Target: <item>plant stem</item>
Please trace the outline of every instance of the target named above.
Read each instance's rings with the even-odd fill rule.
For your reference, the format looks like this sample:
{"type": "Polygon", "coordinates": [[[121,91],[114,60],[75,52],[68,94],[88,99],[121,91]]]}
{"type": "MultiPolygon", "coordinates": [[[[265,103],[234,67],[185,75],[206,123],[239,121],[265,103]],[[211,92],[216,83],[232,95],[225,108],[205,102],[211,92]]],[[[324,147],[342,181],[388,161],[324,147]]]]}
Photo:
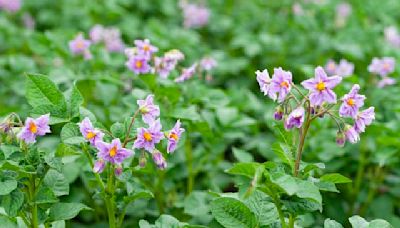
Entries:
{"type": "Polygon", "coordinates": [[[295,216],[291,214],[290,213],[289,219],[289,223],[288,227],[290,228],[294,228],[294,224],[295,222],[296,216],[295,216]]]}
{"type": "Polygon", "coordinates": [[[164,182],[164,174],[165,174],[163,170],[157,170],[158,176],[157,190],[156,199],[157,204],[160,214],[163,214],[164,210],[164,186],[163,188],[164,182]]]}
{"type": "Polygon", "coordinates": [[[357,201],[357,197],[359,193],[362,180],[366,163],[367,163],[366,158],[366,153],[367,151],[362,148],[360,148],[360,155],[359,160],[360,162],[357,170],[356,179],[354,183],[354,188],[352,194],[353,201],[350,207],[349,211],[349,215],[351,215],[355,212],[354,211],[357,201]]]}
{"type": "Polygon", "coordinates": [[[122,145],[122,147],[125,147],[128,142],[130,132],[131,132],[132,127],[134,124],[136,118],[139,113],[140,109],[138,109],[134,114],[132,117],[132,119],[129,126],[127,131],[126,134],[124,141],[122,145]]]}
{"type": "Polygon", "coordinates": [[[113,201],[114,197],[114,185],[115,187],[114,178],[114,165],[109,165],[108,170],[108,174],[109,174],[107,182],[107,188],[105,197],[108,215],[109,225],[110,228],[115,228],[116,226],[116,219],[114,205],[113,201]]]}
{"type": "Polygon", "coordinates": [[[35,199],[36,188],[35,183],[35,179],[36,179],[35,175],[33,175],[30,177],[29,190],[31,203],[32,203],[31,210],[31,224],[32,228],[38,228],[38,215],[37,206],[36,202],[33,202],[35,199]]]}
{"type": "Polygon", "coordinates": [[[297,149],[295,165],[294,172],[294,176],[297,177],[298,175],[300,165],[303,149],[306,136],[312,120],[311,118],[310,120],[311,108],[309,101],[307,100],[308,103],[307,114],[304,126],[300,129],[299,142],[298,148],[297,149]]]}
{"type": "MultiPolygon", "coordinates": [[[[193,158],[191,141],[187,138],[185,142],[185,147],[186,163],[188,172],[187,189],[187,195],[188,195],[192,192],[194,183],[193,163],[193,158]]],[[[188,133],[187,135],[189,135],[188,133]]]]}

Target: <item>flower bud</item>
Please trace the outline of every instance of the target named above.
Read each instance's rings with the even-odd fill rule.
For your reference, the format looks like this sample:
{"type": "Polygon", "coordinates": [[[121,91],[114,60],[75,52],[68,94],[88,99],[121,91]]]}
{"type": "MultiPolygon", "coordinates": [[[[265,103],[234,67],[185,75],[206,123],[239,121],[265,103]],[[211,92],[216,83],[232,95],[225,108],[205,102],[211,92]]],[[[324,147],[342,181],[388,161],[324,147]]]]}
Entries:
{"type": "Polygon", "coordinates": [[[345,134],[343,132],[339,131],[338,130],[336,137],[336,142],[339,147],[343,147],[345,143],[346,139],[345,134]]]}
{"type": "Polygon", "coordinates": [[[152,157],[154,162],[157,166],[158,168],[162,170],[166,169],[167,165],[166,161],[163,156],[161,152],[157,150],[156,150],[152,153],[152,157]]]}
{"type": "Polygon", "coordinates": [[[351,143],[353,144],[358,142],[360,139],[359,133],[357,133],[353,126],[347,125],[345,127],[345,132],[344,132],[346,139],[347,140],[351,143]]]}
{"type": "Polygon", "coordinates": [[[117,176],[121,175],[123,170],[122,166],[116,166],[114,171],[116,176],[117,176]]]}
{"type": "Polygon", "coordinates": [[[97,160],[93,168],[93,172],[98,173],[104,172],[103,171],[105,167],[105,163],[104,160],[100,159],[101,160],[97,160]]]}
{"type": "Polygon", "coordinates": [[[282,106],[278,106],[275,111],[274,115],[274,119],[278,121],[282,120],[283,116],[283,111],[281,107],[282,106]]]}
{"type": "Polygon", "coordinates": [[[143,150],[139,158],[139,165],[142,169],[143,168],[146,166],[147,160],[146,155],[144,151],[143,150]]]}

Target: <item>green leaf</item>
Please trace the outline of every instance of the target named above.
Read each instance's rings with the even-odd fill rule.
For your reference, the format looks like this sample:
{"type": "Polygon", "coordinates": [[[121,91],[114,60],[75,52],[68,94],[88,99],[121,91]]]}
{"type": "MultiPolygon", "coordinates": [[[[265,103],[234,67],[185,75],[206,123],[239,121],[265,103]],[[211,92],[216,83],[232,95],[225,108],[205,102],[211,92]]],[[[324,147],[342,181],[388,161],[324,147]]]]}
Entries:
{"type": "Polygon", "coordinates": [[[8,195],[2,197],[2,200],[1,205],[4,209],[7,214],[11,217],[15,217],[17,216],[20,209],[23,204],[24,200],[24,194],[18,189],[16,189],[13,191],[8,195]]]}
{"type": "Polygon", "coordinates": [[[80,211],[85,210],[92,210],[92,209],[81,203],[56,203],[50,208],[49,217],[50,221],[67,220],[72,219],[78,215],[80,211]]]}
{"type": "Polygon", "coordinates": [[[367,228],[369,224],[365,219],[357,215],[351,217],[350,216],[349,221],[353,228],[367,228]]]}
{"type": "Polygon", "coordinates": [[[57,196],[68,195],[69,193],[69,185],[63,174],[53,169],[49,169],[44,178],[44,183],[52,190],[56,197],[57,196]]]}
{"type": "Polygon", "coordinates": [[[289,195],[291,195],[295,194],[298,190],[298,185],[295,178],[290,175],[282,173],[272,173],[271,176],[271,182],[277,185],[285,192],[289,195]]]}
{"type": "Polygon", "coordinates": [[[37,117],[46,114],[50,113],[50,119],[49,124],[54,125],[52,124],[64,123],[69,121],[70,120],[67,114],[67,110],[65,108],[53,105],[39,105],[41,106],[34,107],[30,112],[30,113],[32,117],[37,117]]]}
{"type": "Polygon", "coordinates": [[[283,163],[288,164],[293,170],[294,165],[292,152],[291,151],[289,146],[285,144],[281,143],[275,143],[272,147],[273,152],[278,156],[283,163]]]}
{"type": "Polygon", "coordinates": [[[233,121],[237,119],[239,114],[237,108],[229,107],[221,107],[216,110],[216,114],[218,119],[224,126],[229,124],[233,122],[233,121]]]}
{"type": "Polygon", "coordinates": [[[213,215],[218,222],[225,227],[229,228],[231,227],[242,228],[257,227],[258,223],[257,219],[254,213],[243,203],[236,199],[227,197],[223,197],[215,200],[211,202],[211,211],[213,215]]]}
{"type": "Polygon", "coordinates": [[[228,169],[226,172],[231,174],[247,176],[248,177],[253,178],[255,174],[257,169],[261,166],[262,166],[261,164],[253,162],[254,163],[235,163],[232,168],[228,169]]]}
{"type": "Polygon", "coordinates": [[[319,203],[307,199],[303,199],[295,197],[291,197],[291,199],[289,200],[282,200],[283,203],[287,209],[290,213],[299,215],[311,212],[318,210],[320,210],[321,206],[319,203]]]}
{"type": "Polygon", "coordinates": [[[75,84],[74,84],[71,90],[71,93],[68,102],[69,109],[69,113],[70,117],[75,117],[79,115],[79,111],[80,107],[84,102],[84,99],[82,95],[78,89],[75,84]]]}
{"type": "Polygon", "coordinates": [[[259,221],[261,226],[271,224],[275,222],[279,219],[278,213],[275,204],[271,202],[271,200],[267,195],[260,191],[255,191],[251,196],[244,200],[244,202],[249,208],[257,217],[259,221]]]}
{"type": "Polygon", "coordinates": [[[59,91],[57,87],[47,76],[38,74],[27,74],[26,97],[29,103],[32,107],[36,107],[46,105],[51,105],[60,107],[66,110],[66,102],[64,97],[60,90],[59,91]]]}
{"type": "Polygon", "coordinates": [[[7,195],[15,189],[16,189],[18,184],[16,180],[5,180],[0,182],[0,195],[7,195]]]}
{"type": "Polygon", "coordinates": [[[184,205],[184,213],[194,216],[199,216],[202,218],[206,216],[209,212],[209,206],[208,202],[209,196],[206,192],[195,191],[185,198],[184,205]]]}
{"type": "Polygon", "coordinates": [[[161,215],[155,222],[155,227],[158,228],[162,228],[166,227],[171,228],[179,228],[181,225],[179,221],[174,217],[170,215],[161,215]]]}
{"type": "Polygon", "coordinates": [[[328,218],[324,221],[324,228],[343,228],[343,226],[339,223],[334,220],[332,220],[328,218]]]}
{"type": "Polygon", "coordinates": [[[80,134],[78,125],[74,123],[68,123],[66,124],[65,124],[60,133],[61,141],[66,144],[78,145],[86,142],[84,138],[80,134]]]}
{"type": "Polygon", "coordinates": [[[382,219],[378,219],[370,221],[369,226],[368,224],[368,228],[393,228],[393,226],[388,222],[382,219]]]}
{"type": "Polygon", "coordinates": [[[322,205],[322,197],[319,191],[319,188],[316,186],[311,182],[310,181],[298,180],[298,189],[296,193],[297,196],[301,198],[305,198],[314,200],[320,204],[322,205]]]}
{"type": "Polygon", "coordinates": [[[170,117],[173,117],[179,119],[185,119],[193,121],[197,121],[201,120],[201,116],[200,116],[196,106],[194,105],[190,106],[185,108],[181,107],[176,108],[170,115],[170,117]]]}
{"type": "Polygon", "coordinates": [[[42,185],[39,189],[35,196],[35,202],[38,204],[44,204],[55,203],[59,201],[52,190],[49,187],[42,185]]]}
{"type": "Polygon", "coordinates": [[[117,122],[113,124],[110,128],[110,130],[114,137],[117,138],[123,139],[125,136],[125,132],[124,125],[121,123],[117,122]]]}
{"type": "Polygon", "coordinates": [[[327,174],[323,175],[320,179],[322,181],[331,182],[336,184],[339,183],[351,183],[352,181],[352,180],[340,174],[336,173],[331,173],[333,174],[327,174]]]}
{"type": "Polygon", "coordinates": [[[0,227],[3,228],[18,228],[18,225],[13,221],[7,217],[2,215],[0,215],[0,227]]]}
{"type": "Polygon", "coordinates": [[[233,153],[236,159],[240,162],[252,162],[254,161],[253,156],[249,153],[245,151],[234,147],[232,150],[233,153]]]}

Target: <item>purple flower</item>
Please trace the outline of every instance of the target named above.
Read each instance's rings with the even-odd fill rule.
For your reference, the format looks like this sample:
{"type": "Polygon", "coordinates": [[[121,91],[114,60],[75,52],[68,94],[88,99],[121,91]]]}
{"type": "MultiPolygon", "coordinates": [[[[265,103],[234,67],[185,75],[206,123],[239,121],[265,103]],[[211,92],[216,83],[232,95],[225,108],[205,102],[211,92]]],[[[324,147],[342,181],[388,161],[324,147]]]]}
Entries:
{"type": "Polygon", "coordinates": [[[344,26],[346,22],[348,17],[351,13],[352,9],[351,5],[347,3],[340,3],[336,8],[336,13],[335,22],[338,27],[340,27],[344,26]]]}
{"type": "Polygon", "coordinates": [[[185,28],[196,28],[201,27],[207,24],[209,19],[210,13],[209,9],[203,6],[195,4],[190,4],[183,2],[182,1],[180,5],[181,7],[183,12],[184,22],[184,24],[183,22],[185,28]]]}
{"type": "Polygon", "coordinates": [[[382,88],[386,86],[395,84],[396,82],[396,80],[395,79],[390,77],[384,76],[378,83],[377,87],[380,88],[382,88]]]}
{"type": "Polygon", "coordinates": [[[105,167],[105,161],[102,159],[98,159],[95,163],[93,168],[93,172],[98,173],[102,173],[105,167]]]}
{"type": "Polygon", "coordinates": [[[359,84],[354,84],[350,92],[347,94],[341,99],[343,103],[342,104],[339,110],[339,112],[340,116],[345,117],[350,117],[355,118],[358,112],[359,108],[363,106],[364,104],[365,96],[363,95],[359,95],[358,92],[360,88],[359,84]]]}
{"type": "Polygon", "coordinates": [[[373,58],[372,62],[371,63],[368,67],[368,71],[371,73],[377,74],[383,77],[384,77],[393,72],[395,68],[395,59],[391,57],[384,57],[380,59],[378,58],[373,58]]]}
{"type": "Polygon", "coordinates": [[[181,74],[177,79],[176,77],[175,82],[179,83],[187,80],[191,78],[192,78],[196,71],[197,65],[197,63],[195,63],[188,68],[183,69],[181,74]]]}
{"type": "Polygon", "coordinates": [[[13,13],[19,10],[20,10],[22,3],[21,5],[21,0],[0,0],[0,9],[3,9],[9,12],[11,12],[13,13]]]}
{"type": "Polygon", "coordinates": [[[168,136],[168,140],[167,153],[171,153],[174,152],[180,139],[181,135],[185,130],[186,129],[181,128],[181,125],[180,120],[178,120],[175,125],[169,132],[167,138],[168,136]]]}
{"type": "MultiPolygon", "coordinates": [[[[264,69],[261,73],[258,69],[255,73],[256,73],[256,78],[258,82],[261,92],[265,93],[263,94],[265,95],[269,95],[271,82],[271,79],[268,73],[267,69],[264,69]]],[[[276,96],[275,94],[271,94],[271,96],[276,96]]]]}
{"type": "Polygon", "coordinates": [[[167,78],[172,70],[175,68],[177,62],[173,60],[170,60],[165,57],[155,57],[154,60],[155,70],[159,75],[159,76],[163,78],[167,78]]]}
{"type": "Polygon", "coordinates": [[[85,140],[89,141],[91,145],[96,146],[97,142],[102,141],[104,136],[104,133],[99,130],[94,128],[89,118],[85,116],[84,121],[83,119],[81,123],[79,123],[80,131],[85,140]]]}
{"type": "Polygon", "coordinates": [[[304,117],[305,111],[303,107],[301,106],[291,112],[287,118],[284,124],[286,130],[289,130],[293,128],[293,127],[300,128],[302,125],[304,121],[304,117]]]}
{"type": "Polygon", "coordinates": [[[360,133],[365,131],[365,127],[370,125],[375,118],[375,116],[374,107],[369,107],[369,108],[358,113],[356,117],[355,122],[354,128],[357,133],[360,133]]]}
{"type": "Polygon", "coordinates": [[[104,27],[102,25],[96,24],[96,25],[92,27],[89,33],[89,36],[91,40],[93,43],[97,43],[103,40],[104,27]]]}
{"type": "Polygon", "coordinates": [[[148,95],[145,100],[138,100],[137,103],[139,107],[139,111],[141,112],[143,121],[148,124],[150,124],[160,115],[160,111],[158,106],[153,104],[154,96],[155,95],[148,95]]]}
{"type": "Polygon", "coordinates": [[[166,161],[161,152],[157,150],[156,150],[152,152],[152,157],[155,164],[156,164],[158,168],[162,170],[166,169],[167,165],[166,161]]]}
{"type": "Polygon", "coordinates": [[[158,51],[158,48],[152,45],[148,39],[143,39],[145,40],[135,40],[134,43],[135,44],[139,55],[141,55],[145,57],[149,60],[150,60],[153,54],[154,53],[158,51]]]}
{"type": "Polygon", "coordinates": [[[394,47],[399,48],[400,48],[400,35],[398,31],[395,26],[391,26],[386,28],[385,27],[384,32],[385,38],[388,43],[394,47]]]}
{"type": "Polygon", "coordinates": [[[336,75],[337,65],[331,58],[326,64],[324,68],[328,75],[333,76],[331,75],[336,75]]]}
{"type": "Polygon", "coordinates": [[[348,141],[353,144],[358,142],[360,139],[359,133],[357,133],[355,129],[353,129],[355,128],[349,125],[346,125],[344,135],[345,133],[345,136],[348,141]]]}
{"type": "Polygon", "coordinates": [[[349,76],[353,74],[354,70],[354,64],[351,63],[344,59],[341,59],[338,65],[337,64],[336,75],[343,77],[349,76]]]}
{"type": "Polygon", "coordinates": [[[161,131],[162,126],[161,125],[160,120],[158,119],[150,124],[150,126],[148,129],[144,128],[138,128],[137,131],[138,132],[136,141],[134,143],[133,147],[137,149],[143,148],[144,149],[151,153],[155,148],[155,145],[161,141],[164,137],[164,135],[161,131]]]}
{"type": "Polygon", "coordinates": [[[18,135],[18,138],[25,141],[27,143],[35,143],[36,141],[36,137],[45,135],[46,133],[50,133],[49,120],[50,114],[46,114],[41,116],[36,119],[35,119],[28,117],[25,122],[25,124],[21,131],[18,135]]]}
{"type": "Polygon", "coordinates": [[[120,164],[127,158],[133,155],[134,153],[130,150],[123,148],[122,148],[121,144],[120,139],[116,138],[117,139],[113,139],[111,143],[106,143],[102,141],[97,142],[96,146],[98,150],[99,151],[97,155],[99,159],[102,159],[108,162],[110,162],[114,164],[120,164]]]}
{"type": "Polygon", "coordinates": [[[146,57],[141,55],[137,55],[130,57],[128,61],[126,62],[126,66],[132,71],[136,74],[144,74],[150,72],[151,68],[147,61],[148,61],[146,57]]]}
{"type": "Polygon", "coordinates": [[[274,73],[272,77],[271,82],[268,93],[269,97],[273,100],[276,100],[277,96],[277,92],[279,96],[278,98],[278,102],[282,102],[290,91],[292,86],[292,73],[288,71],[284,71],[281,67],[277,68],[274,68],[274,73]]]}
{"type": "Polygon", "coordinates": [[[323,102],[332,103],[336,103],[336,94],[332,90],[335,86],[341,82],[342,78],[337,76],[328,77],[322,67],[317,67],[315,70],[315,78],[310,79],[306,80],[301,83],[304,88],[308,89],[312,93],[309,95],[311,106],[317,106],[322,105],[323,102]]]}
{"type": "Polygon", "coordinates": [[[217,66],[217,63],[215,59],[211,57],[205,57],[200,60],[200,67],[202,70],[209,71],[217,66]]]}
{"type": "Polygon", "coordinates": [[[122,173],[123,169],[121,165],[117,165],[115,168],[114,172],[116,176],[120,176],[122,173]]]}
{"type": "Polygon", "coordinates": [[[92,58],[89,48],[91,44],[92,43],[88,40],[84,39],[83,34],[81,33],[79,33],[74,39],[69,42],[69,47],[71,52],[75,55],[83,55],[86,60],[87,58],[87,60],[92,58]]]}

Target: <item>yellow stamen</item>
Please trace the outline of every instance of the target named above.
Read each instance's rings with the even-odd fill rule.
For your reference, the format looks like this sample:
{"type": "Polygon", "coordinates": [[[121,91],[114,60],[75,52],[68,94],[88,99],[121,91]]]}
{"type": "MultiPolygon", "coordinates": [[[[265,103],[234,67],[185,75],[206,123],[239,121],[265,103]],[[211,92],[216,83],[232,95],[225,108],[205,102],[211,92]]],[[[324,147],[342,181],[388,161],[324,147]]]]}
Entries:
{"type": "Polygon", "coordinates": [[[289,84],[285,81],[281,82],[280,85],[282,87],[284,87],[288,88],[289,86],[289,84]]]}
{"type": "Polygon", "coordinates": [[[175,140],[178,140],[178,135],[174,133],[170,133],[169,137],[175,140]]]}
{"type": "Polygon", "coordinates": [[[30,132],[34,134],[35,133],[37,133],[37,125],[35,123],[31,122],[29,126],[29,128],[30,132]]]}
{"type": "Polygon", "coordinates": [[[109,152],[110,157],[114,157],[115,156],[117,152],[117,149],[114,145],[114,148],[113,146],[109,152]]]}
{"type": "Polygon", "coordinates": [[[355,100],[350,98],[350,99],[347,100],[347,104],[351,106],[355,105],[355,100]]]}
{"type": "Polygon", "coordinates": [[[317,90],[321,91],[325,90],[326,87],[324,82],[320,81],[322,82],[317,83],[316,88],[317,90]]]}
{"type": "Polygon", "coordinates": [[[385,70],[389,70],[391,66],[390,65],[389,63],[384,63],[383,66],[384,71],[385,70]]]}
{"type": "Polygon", "coordinates": [[[141,68],[143,64],[142,65],[142,61],[138,60],[135,62],[136,69],[137,68],[141,68]]]}
{"type": "Polygon", "coordinates": [[[146,44],[143,46],[143,50],[147,52],[148,51],[150,50],[150,46],[146,44]]]}
{"type": "Polygon", "coordinates": [[[143,135],[143,136],[145,139],[145,140],[149,142],[152,141],[152,137],[150,133],[149,132],[145,132],[143,135]]]}
{"type": "Polygon", "coordinates": [[[97,135],[93,132],[91,131],[87,133],[86,137],[87,139],[91,139],[95,137],[97,135]]]}
{"type": "Polygon", "coordinates": [[[75,43],[77,44],[75,44],[77,49],[83,49],[85,44],[84,43],[84,42],[80,40],[75,43]]]}

